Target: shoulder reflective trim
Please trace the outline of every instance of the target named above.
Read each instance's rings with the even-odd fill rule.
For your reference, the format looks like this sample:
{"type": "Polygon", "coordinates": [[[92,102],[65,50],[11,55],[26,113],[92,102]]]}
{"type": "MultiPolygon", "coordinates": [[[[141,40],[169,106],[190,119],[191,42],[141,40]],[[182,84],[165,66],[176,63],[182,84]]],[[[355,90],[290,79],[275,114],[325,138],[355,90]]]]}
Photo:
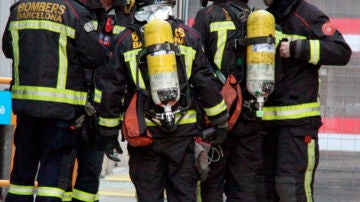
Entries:
{"type": "Polygon", "coordinates": [[[73,192],[73,198],[78,200],[81,201],[95,201],[96,197],[96,194],[94,194],[86,192],[76,189],[74,189],[73,192]]]}
{"type": "Polygon", "coordinates": [[[66,85],[68,72],[68,65],[67,48],[67,36],[62,33],[60,33],[59,40],[59,45],[58,49],[59,57],[59,65],[58,72],[57,77],[58,75],[57,82],[57,88],[60,89],[66,89],[66,85]]]}
{"type": "Polygon", "coordinates": [[[315,65],[318,64],[318,63],[320,59],[320,41],[318,40],[310,40],[310,58],[308,62],[315,65]]]}
{"type": "Polygon", "coordinates": [[[221,68],[222,60],[224,56],[225,45],[227,40],[227,31],[230,30],[236,30],[236,28],[235,24],[231,21],[223,21],[221,22],[214,22],[210,24],[210,32],[217,32],[217,38],[218,36],[217,44],[217,48],[216,52],[214,56],[214,62],[220,70],[221,68]]]}
{"type": "Polygon", "coordinates": [[[26,196],[35,194],[33,193],[34,191],[34,186],[24,186],[12,184],[11,183],[8,190],[8,194],[9,193],[16,195],[21,195],[26,196]]]}
{"type": "Polygon", "coordinates": [[[62,199],[64,195],[65,191],[59,188],[53,187],[47,187],[39,186],[37,189],[37,195],[39,196],[50,197],[54,197],[62,199]]]}
{"type": "Polygon", "coordinates": [[[222,21],[218,22],[214,22],[210,23],[210,32],[213,32],[225,30],[225,31],[228,30],[235,30],[236,28],[235,24],[231,21],[222,21]]]}
{"type": "Polygon", "coordinates": [[[308,143],[307,150],[307,155],[308,153],[307,160],[308,160],[307,165],[306,171],[305,173],[304,186],[307,202],[313,202],[313,198],[312,194],[313,192],[311,189],[311,185],[313,181],[314,168],[315,166],[316,160],[315,152],[316,154],[316,146],[315,139],[312,139],[310,143],[308,143]]]}
{"type": "Polygon", "coordinates": [[[14,57],[13,61],[14,75],[13,74],[14,80],[14,85],[18,85],[19,83],[19,66],[18,68],[19,62],[19,34],[17,30],[11,30],[12,42],[13,53],[14,57]]]}
{"type": "Polygon", "coordinates": [[[224,100],[223,99],[220,103],[213,107],[209,108],[204,108],[204,110],[207,115],[207,116],[212,117],[210,116],[215,116],[227,110],[227,108],[224,100]]]}
{"type": "Polygon", "coordinates": [[[99,25],[98,21],[94,20],[92,21],[91,22],[96,31],[98,30],[98,23],[99,25]]]}
{"type": "Polygon", "coordinates": [[[300,104],[298,105],[284,106],[264,107],[263,109],[264,113],[263,120],[279,120],[292,119],[296,119],[308,117],[317,116],[321,114],[320,108],[320,104],[319,102],[315,102],[313,103],[300,104]]]}
{"type": "Polygon", "coordinates": [[[74,39],[76,33],[75,29],[69,26],[67,26],[63,24],[49,21],[45,20],[23,20],[19,21],[14,21],[10,22],[9,30],[18,30],[31,29],[48,30],[53,32],[62,33],[66,35],[66,36],[74,39]]]}
{"type": "Polygon", "coordinates": [[[120,117],[116,118],[109,118],[99,117],[99,124],[100,126],[111,127],[116,127],[120,125],[121,118],[120,117]]]}
{"type": "MultiPolygon", "coordinates": [[[[124,53],[124,58],[125,62],[128,62],[131,70],[131,75],[134,83],[136,84],[136,80],[137,80],[136,76],[137,74],[136,74],[138,62],[137,58],[138,54],[142,49],[136,49],[134,50],[128,51],[124,53]]],[[[143,78],[141,74],[138,74],[139,76],[139,87],[143,89],[146,89],[143,78]]]]}
{"type": "Polygon", "coordinates": [[[62,202],[63,202],[70,201],[68,202],[72,201],[72,192],[70,191],[66,192],[63,194],[62,202]]]}
{"type": "MultiPolygon", "coordinates": [[[[197,119],[196,118],[196,110],[188,110],[184,116],[180,121],[178,124],[181,125],[187,124],[196,123],[197,119]]],[[[161,125],[160,121],[155,119],[154,120],[150,120],[146,118],[145,119],[146,126],[158,126],[152,121],[154,121],[159,125],[161,125]]],[[[176,114],[175,115],[175,124],[178,121],[181,116],[182,115],[178,113],[176,114]]]]}
{"type": "Polygon", "coordinates": [[[112,33],[116,35],[117,34],[118,34],[125,29],[125,27],[117,25],[115,25],[113,29],[112,33]]]}
{"type": "Polygon", "coordinates": [[[192,47],[187,46],[183,45],[179,45],[178,48],[179,46],[180,53],[184,55],[184,57],[186,69],[187,78],[189,79],[191,75],[192,71],[192,65],[195,58],[196,52],[192,47]]]}
{"type": "Polygon", "coordinates": [[[299,40],[305,40],[308,38],[305,36],[298,35],[292,34],[288,34],[282,33],[282,35],[281,39],[286,38],[290,41],[299,40]]]}
{"type": "Polygon", "coordinates": [[[100,103],[101,102],[102,92],[103,91],[101,91],[97,88],[95,88],[94,91],[94,102],[96,103],[100,103]]]}
{"type": "Polygon", "coordinates": [[[56,102],[77,105],[85,105],[87,101],[87,92],[76,91],[67,89],[59,89],[47,87],[24,86],[14,85],[12,88],[12,96],[14,99],[33,100],[43,101],[56,102]]]}
{"type": "Polygon", "coordinates": [[[275,30],[275,46],[277,47],[282,39],[283,37],[282,32],[277,30],[275,30]]]}

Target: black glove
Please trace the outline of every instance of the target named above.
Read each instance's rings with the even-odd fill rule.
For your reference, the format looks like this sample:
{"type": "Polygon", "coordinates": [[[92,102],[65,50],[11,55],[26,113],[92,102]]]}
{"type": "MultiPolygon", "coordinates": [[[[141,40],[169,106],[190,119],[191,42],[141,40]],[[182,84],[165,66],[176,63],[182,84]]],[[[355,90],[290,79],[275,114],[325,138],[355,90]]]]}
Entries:
{"type": "Polygon", "coordinates": [[[206,141],[210,143],[215,146],[217,145],[221,145],[225,140],[227,136],[227,131],[228,123],[226,122],[224,122],[207,129],[203,131],[202,132],[202,138],[206,141]]]}
{"type": "Polygon", "coordinates": [[[123,153],[123,151],[118,141],[118,135],[119,131],[116,129],[100,129],[100,135],[99,139],[98,148],[100,151],[104,151],[107,157],[111,160],[118,162],[120,162],[120,159],[118,155],[123,153]]]}
{"type": "Polygon", "coordinates": [[[227,121],[222,123],[221,123],[215,126],[215,128],[216,138],[213,140],[211,142],[212,145],[221,145],[225,140],[227,136],[227,131],[228,125],[227,121]]]}

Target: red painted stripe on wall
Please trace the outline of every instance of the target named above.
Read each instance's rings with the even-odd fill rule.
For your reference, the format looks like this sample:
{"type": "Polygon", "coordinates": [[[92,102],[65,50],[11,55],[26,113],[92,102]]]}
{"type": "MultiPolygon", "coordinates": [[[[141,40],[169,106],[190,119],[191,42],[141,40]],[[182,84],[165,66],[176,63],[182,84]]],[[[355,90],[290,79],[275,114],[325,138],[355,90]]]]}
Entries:
{"type": "Polygon", "coordinates": [[[360,135],[360,118],[356,118],[336,117],[324,117],[323,120],[323,125],[320,129],[319,133],[332,133],[351,134],[356,134],[360,135]]]}
{"type": "Polygon", "coordinates": [[[334,24],[337,29],[344,34],[352,34],[359,35],[360,33],[360,19],[358,18],[332,18],[330,21],[334,24]]]}

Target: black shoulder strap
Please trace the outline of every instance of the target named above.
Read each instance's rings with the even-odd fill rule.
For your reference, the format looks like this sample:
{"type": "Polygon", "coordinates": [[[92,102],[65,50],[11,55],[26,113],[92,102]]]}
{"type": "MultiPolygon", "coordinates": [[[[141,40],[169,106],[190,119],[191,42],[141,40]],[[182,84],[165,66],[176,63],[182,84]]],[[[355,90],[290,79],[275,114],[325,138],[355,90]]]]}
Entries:
{"type": "Polygon", "coordinates": [[[248,14],[243,8],[235,4],[231,3],[214,3],[214,4],[219,6],[227,11],[232,19],[240,35],[246,36],[245,35],[246,29],[246,25],[248,14]],[[234,10],[235,9],[239,11],[237,15],[234,10]]]}

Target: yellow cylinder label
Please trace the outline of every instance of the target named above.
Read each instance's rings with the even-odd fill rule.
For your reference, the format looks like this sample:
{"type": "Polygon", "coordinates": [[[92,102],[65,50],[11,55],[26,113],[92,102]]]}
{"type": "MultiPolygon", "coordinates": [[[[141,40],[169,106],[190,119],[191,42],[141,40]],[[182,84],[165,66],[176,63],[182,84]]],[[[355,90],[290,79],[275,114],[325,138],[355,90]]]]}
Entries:
{"type": "Polygon", "coordinates": [[[171,54],[147,55],[148,69],[150,75],[168,72],[177,72],[176,60],[175,55],[174,53],[169,53],[171,54]]]}

